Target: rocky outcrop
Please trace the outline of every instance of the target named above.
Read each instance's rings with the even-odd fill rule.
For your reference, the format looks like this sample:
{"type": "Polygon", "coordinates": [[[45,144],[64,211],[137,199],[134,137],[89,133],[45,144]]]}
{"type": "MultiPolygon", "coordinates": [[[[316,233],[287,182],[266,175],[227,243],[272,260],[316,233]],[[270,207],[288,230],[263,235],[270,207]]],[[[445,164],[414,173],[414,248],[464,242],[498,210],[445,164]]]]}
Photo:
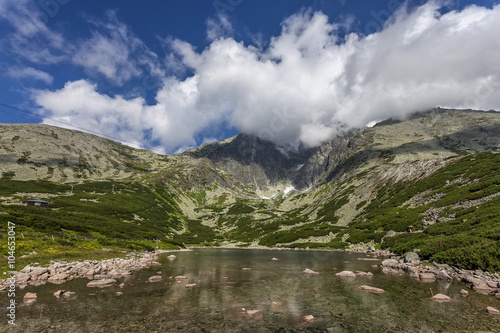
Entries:
{"type": "Polygon", "coordinates": [[[435,263],[431,266],[424,266],[411,263],[406,263],[404,258],[394,256],[393,258],[387,259],[381,263],[382,271],[386,274],[397,274],[404,273],[412,278],[426,282],[438,281],[446,287],[451,281],[456,280],[464,283],[470,288],[479,293],[493,295],[500,293],[500,275],[497,273],[490,273],[479,270],[474,271],[461,269],[444,264],[439,264],[435,263]]]}

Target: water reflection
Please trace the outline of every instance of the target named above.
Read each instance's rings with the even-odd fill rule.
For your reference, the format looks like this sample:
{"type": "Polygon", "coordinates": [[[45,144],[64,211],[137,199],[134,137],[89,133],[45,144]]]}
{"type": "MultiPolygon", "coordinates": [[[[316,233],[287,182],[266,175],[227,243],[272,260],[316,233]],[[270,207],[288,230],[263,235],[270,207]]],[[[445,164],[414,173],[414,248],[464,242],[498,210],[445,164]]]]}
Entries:
{"type": "MultiPolygon", "coordinates": [[[[379,332],[435,332],[441,330],[477,330],[494,331],[500,329],[500,319],[485,312],[486,306],[498,306],[498,299],[472,293],[466,298],[460,296],[459,291],[463,286],[459,284],[420,283],[403,276],[384,276],[374,260],[356,260],[361,256],[335,252],[317,252],[238,250],[197,250],[175,254],[175,260],[167,259],[168,254],[161,258],[162,266],[140,271],[119,280],[115,286],[97,290],[86,287],[87,279],[76,280],[60,285],[49,284],[38,287],[29,287],[18,293],[18,302],[26,292],[36,292],[38,296],[36,303],[29,306],[19,305],[17,315],[18,326],[11,330],[19,332],[202,332],[379,332]],[[334,275],[342,271],[373,272],[373,276],[357,276],[353,278],[342,278],[334,275]],[[451,296],[452,301],[447,303],[430,302],[431,291],[451,296]],[[58,299],[52,294],[61,289],[75,292],[77,296],[66,299],[58,299]],[[376,294],[358,290],[362,284],[384,289],[386,293],[376,294]],[[161,274],[162,282],[148,283],[148,278],[161,274]],[[302,273],[306,268],[320,273],[316,275],[302,273]],[[197,284],[191,288],[185,288],[189,284],[197,284]],[[175,280],[180,275],[188,278],[175,280]]],[[[1,295],[3,303],[7,295],[1,295]]]]}

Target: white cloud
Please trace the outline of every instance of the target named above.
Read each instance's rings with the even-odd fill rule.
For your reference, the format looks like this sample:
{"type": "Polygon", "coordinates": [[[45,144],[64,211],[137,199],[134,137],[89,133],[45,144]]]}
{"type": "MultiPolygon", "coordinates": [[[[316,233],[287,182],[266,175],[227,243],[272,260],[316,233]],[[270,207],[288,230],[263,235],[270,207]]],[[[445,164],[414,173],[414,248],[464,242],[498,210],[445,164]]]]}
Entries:
{"type": "Polygon", "coordinates": [[[67,83],[62,89],[56,91],[40,90],[34,91],[35,101],[47,111],[44,118],[44,123],[81,130],[83,129],[93,133],[102,135],[125,142],[130,145],[140,147],[144,146],[143,135],[142,113],[144,109],[144,100],[140,98],[125,100],[120,96],[112,97],[96,93],[96,86],[84,80],[67,83]]]}
{"type": "Polygon", "coordinates": [[[209,18],[207,21],[207,40],[212,41],[222,37],[227,37],[233,34],[233,30],[232,25],[229,20],[227,16],[223,14],[219,14],[214,18],[209,18]]]}
{"type": "Polygon", "coordinates": [[[119,20],[115,11],[109,11],[105,13],[105,19],[101,20],[90,17],[85,18],[91,29],[90,37],[77,40],[68,40],[56,25],[50,29],[48,24],[51,20],[55,20],[63,5],[56,1],[49,2],[24,0],[13,1],[5,0],[0,0],[0,19],[5,21],[13,28],[4,36],[8,46],[8,52],[30,62],[38,64],[49,64],[72,63],[83,67],[92,76],[100,75],[110,80],[116,85],[120,85],[126,81],[143,75],[161,79],[165,76],[158,60],[158,56],[130,31],[129,27],[119,20]]]}
{"type": "Polygon", "coordinates": [[[157,55],[150,51],[148,47],[130,31],[130,30],[123,22],[119,21],[114,11],[107,12],[107,21],[98,21],[94,19],[89,19],[89,23],[95,25],[97,30],[93,32],[90,38],[79,42],[77,49],[73,56],[72,60],[75,64],[83,66],[90,74],[99,73],[108,79],[119,85],[126,81],[139,76],[144,73],[143,68],[154,75],[163,76],[158,64],[157,55]]]}
{"type": "Polygon", "coordinates": [[[7,73],[10,77],[27,79],[31,78],[32,79],[43,81],[48,84],[52,84],[53,80],[53,76],[43,71],[30,67],[23,67],[25,68],[17,67],[13,67],[9,69],[7,73]]]}
{"type": "Polygon", "coordinates": [[[27,0],[10,1],[8,0],[0,0],[0,18],[6,21],[13,27],[12,31],[4,35],[8,41],[12,52],[33,63],[48,64],[52,64],[57,63],[65,59],[72,48],[64,42],[64,38],[62,34],[49,28],[46,23],[52,15],[53,18],[59,12],[59,6],[55,7],[46,8],[46,11],[37,3],[27,0]]]}
{"type": "Polygon", "coordinates": [[[186,79],[167,78],[156,96],[156,105],[148,106],[140,99],[128,100],[120,96],[110,97],[98,93],[96,87],[85,81],[71,82],[57,92],[41,91],[36,92],[37,102],[48,111],[46,120],[60,118],[75,124],[83,124],[123,138],[135,138],[140,145],[147,146],[143,134],[144,129],[151,132],[147,139],[158,143],[168,151],[195,145],[195,137],[203,136],[209,127],[226,122],[246,133],[257,135],[281,145],[303,143],[308,146],[315,146],[341,132],[345,126],[361,127],[371,122],[391,117],[402,118],[410,113],[439,106],[444,107],[486,109],[500,109],[500,95],[496,93],[500,82],[500,40],[496,37],[500,28],[500,4],[491,8],[471,6],[463,10],[440,14],[438,2],[430,2],[409,13],[401,9],[380,32],[364,36],[353,33],[344,37],[338,35],[339,26],[330,22],[323,13],[301,12],[283,21],[281,34],[271,39],[268,47],[264,49],[242,43],[228,37],[214,39],[208,47],[198,52],[190,43],[177,40],[171,42],[177,67],[181,65],[194,74],[186,79]]]}

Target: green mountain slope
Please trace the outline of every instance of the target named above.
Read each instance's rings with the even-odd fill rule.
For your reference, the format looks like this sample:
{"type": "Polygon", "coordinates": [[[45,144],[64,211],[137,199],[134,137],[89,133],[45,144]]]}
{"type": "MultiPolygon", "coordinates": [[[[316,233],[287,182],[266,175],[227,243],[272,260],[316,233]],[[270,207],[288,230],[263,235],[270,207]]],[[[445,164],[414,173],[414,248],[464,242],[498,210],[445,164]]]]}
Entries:
{"type": "Polygon", "coordinates": [[[424,258],[471,268],[499,270],[500,196],[499,172],[500,114],[496,112],[480,112],[437,109],[415,115],[405,121],[386,121],[372,128],[349,132],[317,148],[283,147],[243,134],[221,142],[211,143],[178,155],[164,156],[128,147],[84,133],[42,125],[0,125],[0,208],[2,221],[14,221],[26,233],[42,233],[62,238],[98,239],[103,243],[126,239],[128,243],[145,241],[178,244],[329,248],[387,248],[400,253],[415,249],[424,258]],[[24,205],[25,200],[35,198],[50,201],[50,208],[39,214],[40,210],[24,205]]]}

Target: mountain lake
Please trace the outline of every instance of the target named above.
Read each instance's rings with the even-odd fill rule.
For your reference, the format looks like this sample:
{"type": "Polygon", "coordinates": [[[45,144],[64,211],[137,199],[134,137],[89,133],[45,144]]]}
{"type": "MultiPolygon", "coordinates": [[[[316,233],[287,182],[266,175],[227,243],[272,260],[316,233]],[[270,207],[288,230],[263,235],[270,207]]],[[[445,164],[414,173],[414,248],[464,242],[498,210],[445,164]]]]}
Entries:
{"type": "MultiPolygon", "coordinates": [[[[5,332],[254,332],[493,332],[500,332],[500,316],[488,314],[486,306],[499,307],[500,301],[494,297],[477,294],[471,290],[468,297],[460,296],[460,290],[467,287],[457,282],[446,284],[435,282],[425,283],[411,279],[404,275],[384,275],[379,267],[383,257],[374,258],[366,254],[353,254],[342,252],[229,249],[195,249],[191,251],[162,254],[160,258],[161,265],[134,272],[131,276],[119,278],[115,285],[105,288],[91,288],[86,286],[89,280],[85,278],[77,279],[58,285],[49,283],[36,287],[30,286],[17,291],[16,326],[8,325],[5,306],[0,331],[5,332]],[[342,278],[334,274],[345,270],[351,271],[373,272],[373,277],[342,278]],[[25,292],[36,292],[39,299],[32,305],[21,304],[25,292]],[[431,294],[441,293],[450,296],[452,301],[441,303],[430,300],[431,294]],[[60,289],[75,292],[76,296],[57,299],[53,294],[60,289]],[[358,288],[363,285],[382,288],[386,293],[371,293],[358,288]],[[148,278],[161,272],[162,282],[148,283],[148,278]],[[303,274],[304,269],[310,269],[320,274],[303,274]],[[177,257],[173,260],[166,257],[172,253],[177,257]],[[175,280],[176,275],[187,278],[175,280]],[[186,284],[197,284],[187,289],[186,284]]],[[[7,293],[1,293],[2,304],[8,304],[7,293]]]]}

